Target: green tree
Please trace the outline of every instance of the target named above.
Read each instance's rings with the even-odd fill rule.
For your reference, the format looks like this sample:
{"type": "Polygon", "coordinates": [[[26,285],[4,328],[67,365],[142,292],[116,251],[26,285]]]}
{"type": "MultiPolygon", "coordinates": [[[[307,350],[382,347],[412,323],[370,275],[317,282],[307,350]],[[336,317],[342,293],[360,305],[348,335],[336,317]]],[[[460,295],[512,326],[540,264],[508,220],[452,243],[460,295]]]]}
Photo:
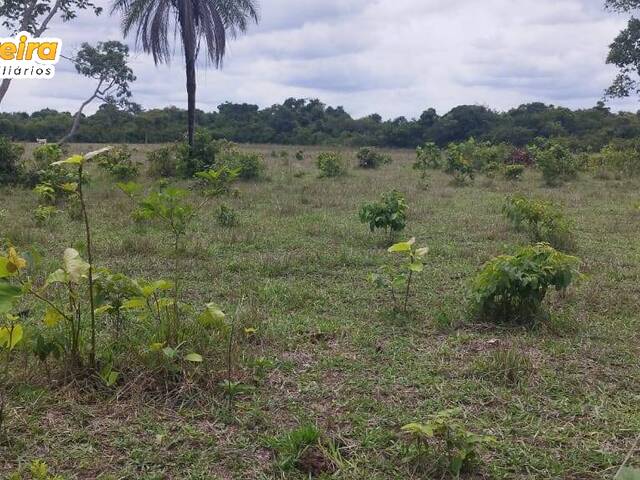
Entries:
{"type": "MultiPolygon", "coordinates": [[[[97,6],[91,0],[3,0],[0,4],[0,18],[4,27],[14,34],[20,32],[25,31],[37,38],[43,35],[48,28],[51,21],[58,15],[64,21],[69,21],[75,18],[80,10],[92,9],[97,16],[102,12],[102,8],[97,6]]],[[[12,79],[6,77],[0,84],[0,102],[1,104],[10,86],[12,79]]]]}
{"type": "MultiPolygon", "coordinates": [[[[640,23],[639,19],[632,17],[629,21],[626,28],[616,37],[611,45],[607,59],[607,64],[613,64],[620,70],[612,84],[606,91],[605,96],[611,98],[627,97],[633,94],[640,94],[640,23]]],[[[632,13],[640,8],[640,0],[605,0],[605,7],[613,11],[623,13],[632,13]]]]}
{"type": "Polygon", "coordinates": [[[170,39],[174,31],[179,33],[185,60],[186,78],[186,86],[188,98],[188,143],[193,148],[196,116],[196,61],[201,47],[206,48],[208,58],[216,67],[220,67],[226,51],[227,36],[246,31],[250,19],[258,21],[257,2],[253,0],[114,0],[111,12],[120,12],[123,17],[122,27],[125,36],[135,30],[136,39],[146,53],[151,53],[156,64],[169,62],[172,54],[170,39]]]}
{"type": "Polygon", "coordinates": [[[96,99],[101,100],[106,103],[122,107],[128,107],[132,104],[128,101],[131,95],[129,84],[137,79],[127,62],[129,55],[129,47],[118,41],[98,42],[96,47],[84,42],[81,48],[72,60],[78,73],[84,76],[95,80],[97,85],[94,91],[81,105],[74,117],[73,123],[69,133],[62,138],[59,143],[65,143],[75,136],[79,128],[84,108],[96,99]]]}

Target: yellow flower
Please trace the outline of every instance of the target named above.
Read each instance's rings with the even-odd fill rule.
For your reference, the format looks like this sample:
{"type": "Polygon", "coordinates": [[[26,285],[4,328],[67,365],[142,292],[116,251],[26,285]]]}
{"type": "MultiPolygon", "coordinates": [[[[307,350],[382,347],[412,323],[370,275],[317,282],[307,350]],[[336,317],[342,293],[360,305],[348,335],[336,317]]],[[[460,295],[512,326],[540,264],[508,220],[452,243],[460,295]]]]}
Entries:
{"type": "Polygon", "coordinates": [[[25,259],[21,258],[13,247],[10,247],[8,252],[7,261],[8,259],[7,269],[10,273],[14,273],[26,267],[27,263],[25,259]]]}

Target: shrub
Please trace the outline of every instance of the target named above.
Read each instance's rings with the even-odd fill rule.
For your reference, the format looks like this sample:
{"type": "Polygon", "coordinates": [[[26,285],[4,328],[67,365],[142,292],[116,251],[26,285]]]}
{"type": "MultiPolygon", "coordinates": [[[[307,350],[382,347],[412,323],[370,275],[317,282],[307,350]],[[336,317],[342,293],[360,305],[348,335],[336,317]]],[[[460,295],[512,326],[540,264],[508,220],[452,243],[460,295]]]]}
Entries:
{"type": "Polygon", "coordinates": [[[635,142],[630,146],[623,146],[611,144],[604,147],[597,156],[600,169],[611,169],[619,175],[632,176],[640,175],[640,142],[635,142]]]}
{"type": "Polygon", "coordinates": [[[545,183],[550,186],[556,186],[561,184],[576,177],[578,172],[579,166],[575,156],[569,150],[566,146],[554,141],[549,141],[541,146],[536,146],[532,147],[532,152],[536,160],[536,163],[542,172],[545,183]]]}
{"type": "Polygon", "coordinates": [[[522,247],[513,255],[501,255],[486,263],[472,282],[472,306],[474,314],[481,320],[499,323],[530,324],[539,318],[542,311],[543,300],[551,286],[560,291],[566,290],[579,275],[580,259],[559,252],[545,242],[531,246],[522,247]]]}
{"type": "Polygon", "coordinates": [[[547,242],[559,250],[571,251],[575,250],[575,242],[572,230],[572,225],[564,216],[558,207],[550,202],[529,199],[521,195],[506,198],[503,208],[503,212],[507,218],[517,230],[525,231],[534,242],[547,242]]]}
{"type": "Polygon", "coordinates": [[[18,183],[21,171],[20,164],[21,157],[24,152],[24,148],[20,145],[12,143],[4,137],[0,137],[0,185],[18,183]]]}
{"type": "Polygon", "coordinates": [[[402,431],[411,444],[413,456],[417,460],[425,460],[432,465],[433,459],[425,457],[432,452],[436,455],[436,461],[446,461],[440,469],[445,469],[455,478],[460,478],[461,472],[470,470],[476,463],[480,448],[494,444],[496,441],[494,437],[477,434],[467,430],[456,417],[460,413],[458,409],[452,409],[439,412],[431,416],[426,423],[411,423],[403,426],[402,431]]]}
{"type": "Polygon", "coordinates": [[[177,174],[184,178],[192,178],[197,172],[208,170],[215,167],[217,158],[219,154],[232,148],[233,144],[223,139],[215,139],[208,131],[202,130],[198,130],[195,135],[193,149],[186,143],[179,143],[177,146],[177,174]]]}
{"type": "Polygon", "coordinates": [[[473,167],[468,157],[464,157],[463,150],[460,146],[451,143],[447,148],[445,156],[446,159],[445,172],[452,175],[455,184],[462,185],[474,180],[474,172],[473,167]]]}
{"type": "Polygon", "coordinates": [[[232,170],[237,170],[239,178],[246,180],[258,179],[262,177],[266,168],[262,154],[251,152],[242,152],[233,147],[228,143],[224,150],[220,150],[215,164],[216,168],[225,167],[232,170]]]}
{"type": "Polygon", "coordinates": [[[422,146],[417,147],[416,152],[416,160],[413,166],[414,169],[422,172],[422,179],[426,178],[428,169],[438,169],[442,167],[442,152],[434,142],[427,142],[422,146]]]}
{"type": "Polygon", "coordinates": [[[59,144],[47,144],[45,145],[41,145],[34,149],[33,154],[33,162],[35,171],[45,170],[49,168],[51,164],[60,160],[61,160],[64,154],[63,150],[59,144]]]}
{"type": "Polygon", "coordinates": [[[177,176],[178,160],[178,146],[174,144],[165,146],[147,153],[148,172],[150,176],[155,177],[171,178],[177,176]]]}
{"type": "Polygon", "coordinates": [[[99,166],[108,172],[114,177],[119,180],[127,180],[137,177],[139,173],[138,164],[131,159],[132,153],[128,146],[115,147],[99,155],[96,159],[99,166]]]}
{"type": "Polygon", "coordinates": [[[506,163],[510,165],[521,165],[529,167],[535,165],[535,160],[533,156],[527,149],[521,148],[517,148],[512,150],[507,159],[506,163]]]}
{"type": "Polygon", "coordinates": [[[382,194],[380,201],[363,205],[360,210],[359,216],[362,223],[368,223],[371,231],[373,232],[377,229],[384,229],[386,233],[395,233],[403,230],[406,226],[407,206],[404,195],[395,190],[382,194]]]}
{"type": "Polygon", "coordinates": [[[463,157],[471,164],[474,170],[481,171],[489,164],[494,163],[499,165],[503,165],[509,154],[509,147],[503,144],[492,144],[489,142],[477,142],[473,137],[459,144],[458,145],[463,157]]]}
{"type": "Polygon", "coordinates": [[[337,152],[323,152],[318,155],[317,160],[317,166],[320,171],[320,177],[338,177],[346,174],[346,168],[344,160],[341,154],[337,152]]]}
{"type": "Polygon", "coordinates": [[[506,179],[511,180],[520,180],[525,170],[525,166],[518,164],[512,165],[505,165],[504,170],[504,175],[506,179]]]}
{"type": "Polygon", "coordinates": [[[403,262],[399,265],[387,265],[381,268],[379,273],[374,273],[370,274],[368,280],[378,288],[384,289],[389,292],[394,311],[400,311],[406,314],[414,274],[422,273],[424,269],[424,258],[429,252],[429,247],[416,248],[415,243],[415,237],[409,240],[395,244],[388,248],[388,253],[398,254],[403,257],[403,262]]]}
{"type": "Polygon", "coordinates": [[[235,227],[238,223],[238,217],[235,211],[230,207],[225,204],[221,204],[218,209],[217,216],[216,216],[218,224],[223,227],[228,228],[235,227]]]}
{"type": "Polygon", "coordinates": [[[391,156],[380,153],[377,149],[368,147],[363,147],[357,152],[358,165],[360,168],[371,169],[375,169],[383,165],[390,164],[392,161],[391,156]]]}

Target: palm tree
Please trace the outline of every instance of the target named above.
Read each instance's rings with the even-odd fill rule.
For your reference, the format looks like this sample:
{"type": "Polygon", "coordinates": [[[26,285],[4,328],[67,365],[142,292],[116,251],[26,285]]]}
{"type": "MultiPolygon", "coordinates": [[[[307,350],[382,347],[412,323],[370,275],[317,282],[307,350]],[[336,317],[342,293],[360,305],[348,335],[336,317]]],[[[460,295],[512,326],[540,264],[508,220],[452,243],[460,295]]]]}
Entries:
{"type": "Polygon", "coordinates": [[[118,12],[122,13],[122,29],[125,37],[135,30],[136,42],[141,45],[144,51],[152,54],[155,64],[169,63],[173,52],[170,39],[172,29],[175,37],[179,33],[185,60],[188,101],[188,143],[193,148],[196,110],[196,64],[202,41],[206,49],[208,58],[218,69],[221,65],[226,49],[227,36],[235,37],[238,32],[245,32],[251,19],[258,23],[257,0],[114,0],[111,13],[118,12]]]}

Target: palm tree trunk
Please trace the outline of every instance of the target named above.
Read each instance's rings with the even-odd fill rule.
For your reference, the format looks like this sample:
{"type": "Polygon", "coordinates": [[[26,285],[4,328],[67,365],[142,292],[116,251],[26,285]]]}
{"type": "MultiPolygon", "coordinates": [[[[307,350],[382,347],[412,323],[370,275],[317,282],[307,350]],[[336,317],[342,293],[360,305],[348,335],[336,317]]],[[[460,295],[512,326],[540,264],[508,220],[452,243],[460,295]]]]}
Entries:
{"type": "Polygon", "coordinates": [[[190,147],[193,148],[194,144],[194,140],[196,116],[196,82],[195,59],[187,53],[186,58],[187,93],[188,97],[188,142],[190,147]]]}
{"type": "Polygon", "coordinates": [[[183,0],[179,2],[178,14],[185,57],[186,77],[186,84],[188,99],[188,141],[189,145],[193,150],[196,116],[196,73],[195,69],[196,53],[196,34],[193,15],[193,6],[190,0],[183,0]]]}

